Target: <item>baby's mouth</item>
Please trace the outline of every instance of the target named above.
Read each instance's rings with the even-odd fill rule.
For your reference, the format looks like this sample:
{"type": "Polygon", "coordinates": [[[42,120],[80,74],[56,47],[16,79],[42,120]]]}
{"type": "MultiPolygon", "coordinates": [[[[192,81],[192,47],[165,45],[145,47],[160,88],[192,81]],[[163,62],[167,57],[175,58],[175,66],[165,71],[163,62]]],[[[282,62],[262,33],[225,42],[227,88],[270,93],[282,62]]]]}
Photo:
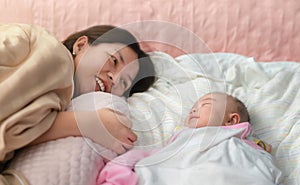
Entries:
{"type": "Polygon", "coordinates": [[[104,84],[100,78],[96,76],[95,75],[95,79],[100,88],[100,91],[105,92],[105,88],[104,84]]]}
{"type": "Polygon", "coordinates": [[[191,116],[190,115],[189,120],[195,119],[199,119],[199,116],[191,116]]]}

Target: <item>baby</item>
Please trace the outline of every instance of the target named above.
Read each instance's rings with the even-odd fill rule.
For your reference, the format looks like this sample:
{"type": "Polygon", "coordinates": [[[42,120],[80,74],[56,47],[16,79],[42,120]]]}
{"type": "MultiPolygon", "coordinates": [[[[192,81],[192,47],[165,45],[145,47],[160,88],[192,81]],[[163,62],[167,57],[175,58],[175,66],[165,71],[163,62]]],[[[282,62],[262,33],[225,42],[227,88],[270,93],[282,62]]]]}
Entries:
{"type": "MultiPolygon", "coordinates": [[[[249,114],[247,109],[243,102],[242,102],[237,98],[227,94],[219,92],[213,92],[207,94],[203,96],[195,103],[185,121],[185,126],[192,128],[199,128],[207,126],[228,126],[233,125],[244,122],[250,122],[249,114]]],[[[260,140],[256,136],[252,137],[247,138],[261,147],[270,154],[272,150],[272,146],[260,140]]]]}
{"type": "MultiPolygon", "coordinates": [[[[214,92],[203,95],[199,100],[198,99],[192,108],[184,123],[185,127],[189,127],[180,131],[171,138],[169,142],[169,145],[183,132],[189,128],[200,128],[210,126],[210,127],[223,126],[228,128],[232,128],[240,126],[250,128],[246,130],[251,130],[251,126],[248,122],[250,121],[249,115],[246,107],[240,100],[232,96],[225,93],[217,92],[214,92]]],[[[137,184],[138,180],[137,176],[133,170],[135,164],[140,160],[156,152],[157,150],[149,152],[145,152],[140,150],[131,150],[115,159],[107,164],[101,172],[98,180],[98,184],[109,183],[116,185],[127,184],[137,184]]],[[[241,139],[254,148],[260,150],[265,150],[270,153],[271,147],[255,137],[252,136],[250,132],[246,134],[242,134],[241,139]]]]}
{"type": "Polygon", "coordinates": [[[209,93],[203,96],[195,103],[185,121],[185,126],[192,128],[198,128],[208,126],[225,126],[234,125],[242,122],[246,122],[250,121],[248,112],[244,104],[238,99],[234,97],[223,93],[215,92],[213,93],[209,93]]]}

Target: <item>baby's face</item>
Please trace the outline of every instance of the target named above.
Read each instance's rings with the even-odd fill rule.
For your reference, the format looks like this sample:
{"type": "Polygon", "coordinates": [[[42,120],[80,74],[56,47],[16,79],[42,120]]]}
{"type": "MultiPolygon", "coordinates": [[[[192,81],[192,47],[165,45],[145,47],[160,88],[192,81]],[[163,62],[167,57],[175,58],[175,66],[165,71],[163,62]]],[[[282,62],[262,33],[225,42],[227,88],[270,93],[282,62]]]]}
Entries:
{"type": "Polygon", "coordinates": [[[224,125],[225,120],[224,117],[226,109],[227,101],[227,96],[226,96],[222,94],[207,94],[199,99],[194,105],[191,110],[185,121],[185,126],[192,128],[198,128],[208,126],[219,126],[224,125]]]}

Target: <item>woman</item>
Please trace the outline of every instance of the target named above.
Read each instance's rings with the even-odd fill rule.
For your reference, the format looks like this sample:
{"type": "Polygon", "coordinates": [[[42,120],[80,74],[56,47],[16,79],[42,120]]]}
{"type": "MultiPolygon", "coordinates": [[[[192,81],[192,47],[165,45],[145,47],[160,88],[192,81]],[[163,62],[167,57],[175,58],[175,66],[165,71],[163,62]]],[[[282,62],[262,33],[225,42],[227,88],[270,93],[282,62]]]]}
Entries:
{"type": "MultiPolygon", "coordinates": [[[[136,40],[128,31],[110,26],[95,26],[71,35],[63,42],[66,48],[45,30],[37,26],[17,24],[0,25],[0,83],[0,104],[2,108],[0,115],[0,161],[5,161],[11,158],[14,150],[21,148],[29,144],[34,144],[69,136],[85,136],[104,146],[118,153],[123,153],[131,146],[136,139],[136,135],[117,118],[116,113],[106,109],[97,110],[97,114],[100,119],[93,119],[89,116],[92,112],[76,113],[76,118],[74,112],[64,112],[72,97],[85,93],[95,91],[102,91],[121,96],[129,96],[136,92],[146,91],[154,81],[154,70],[153,65],[148,57],[140,48],[136,40]],[[103,124],[102,133],[80,132],[90,126],[103,124]],[[86,120],[84,125],[79,125],[79,129],[76,120],[79,116],[82,120],[86,120]],[[75,91],[73,96],[73,75],[75,84],[75,91]]],[[[125,125],[129,125],[127,119],[125,125]]]]}

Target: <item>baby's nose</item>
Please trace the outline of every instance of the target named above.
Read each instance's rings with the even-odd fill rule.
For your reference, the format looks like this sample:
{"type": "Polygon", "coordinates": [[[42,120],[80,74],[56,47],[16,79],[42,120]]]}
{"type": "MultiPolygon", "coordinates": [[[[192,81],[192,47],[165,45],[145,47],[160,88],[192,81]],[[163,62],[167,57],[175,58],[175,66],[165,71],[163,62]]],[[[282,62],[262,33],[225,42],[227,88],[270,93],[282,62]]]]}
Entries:
{"type": "Polygon", "coordinates": [[[192,114],[196,113],[197,110],[194,108],[190,111],[190,114],[192,114]]]}

